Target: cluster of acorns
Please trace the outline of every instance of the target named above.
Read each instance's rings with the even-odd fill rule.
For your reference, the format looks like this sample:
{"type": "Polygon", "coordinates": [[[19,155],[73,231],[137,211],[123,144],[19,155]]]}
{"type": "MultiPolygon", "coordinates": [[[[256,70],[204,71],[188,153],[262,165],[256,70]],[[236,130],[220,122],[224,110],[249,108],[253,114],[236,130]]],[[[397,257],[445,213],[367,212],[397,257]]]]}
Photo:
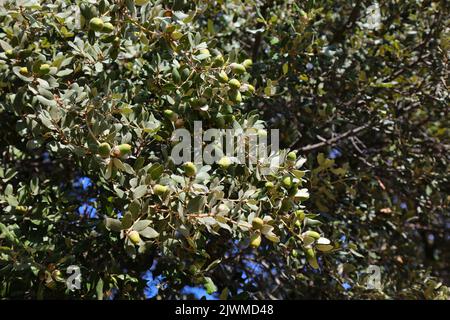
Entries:
{"type": "Polygon", "coordinates": [[[89,28],[94,31],[97,32],[110,33],[114,31],[114,26],[109,22],[104,22],[101,18],[95,17],[96,18],[92,18],[89,22],[89,28]]]}
{"type": "MultiPolygon", "coordinates": [[[[51,70],[51,68],[50,64],[44,63],[45,64],[40,64],[40,65],[36,73],[37,73],[38,76],[43,76],[49,74],[51,70]]],[[[27,67],[24,66],[19,69],[19,73],[24,76],[30,76],[30,73],[27,67]]]]}
{"type": "Polygon", "coordinates": [[[132,146],[128,144],[121,144],[111,148],[110,144],[106,142],[104,142],[99,144],[98,149],[98,154],[103,158],[108,158],[112,157],[119,158],[123,157],[127,155],[131,152],[132,148],[132,146]]]}
{"type": "MultiPolygon", "coordinates": [[[[219,81],[223,83],[227,83],[230,89],[228,92],[228,96],[231,101],[235,103],[239,103],[242,102],[242,98],[241,91],[249,94],[254,94],[255,90],[254,86],[250,84],[242,84],[239,80],[235,78],[229,79],[228,75],[226,71],[229,69],[233,75],[241,75],[247,72],[247,69],[251,67],[253,63],[251,59],[246,59],[241,63],[231,63],[228,67],[222,68],[219,72],[217,76],[219,81]]],[[[221,66],[224,64],[224,60],[223,56],[219,55],[214,58],[212,65],[215,66],[221,66]]]]}

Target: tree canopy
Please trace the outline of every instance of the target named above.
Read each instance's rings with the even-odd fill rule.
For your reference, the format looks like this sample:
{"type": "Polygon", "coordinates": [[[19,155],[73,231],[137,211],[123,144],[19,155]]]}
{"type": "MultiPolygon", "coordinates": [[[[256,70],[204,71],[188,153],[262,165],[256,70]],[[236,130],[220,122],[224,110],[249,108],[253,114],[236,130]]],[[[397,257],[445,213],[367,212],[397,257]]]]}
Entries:
{"type": "MultiPolygon", "coordinates": [[[[387,1],[273,0],[194,1],[176,0],[95,0],[4,1],[0,13],[0,298],[41,299],[142,299],[146,298],[173,299],[188,297],[187,288],[202,288],[213,297],[223,299],[333,299],[370,298],[449,299],[449,209],[448,55],[450,47],[449,7],[446,1],[408,0],[387,1]],[[178,165],[171,152],[181,143],[172,137],[177,128],[193,134],[197,120],[203,128],[234,129],[235,139],[249,131],[259,138],[270,136],[271,129],[280,129],[280,147],[269,158],[281,160],[276,173],[262,174],[264,164],[239,163],[225,156],[213,164],[198,164],[193,159],[178,165]],[[81,273],[80,286],[72,289],[67,284],[74,266],[81,273]]],[[[253,152],[244,148],[246,160],[253,152]]]]}

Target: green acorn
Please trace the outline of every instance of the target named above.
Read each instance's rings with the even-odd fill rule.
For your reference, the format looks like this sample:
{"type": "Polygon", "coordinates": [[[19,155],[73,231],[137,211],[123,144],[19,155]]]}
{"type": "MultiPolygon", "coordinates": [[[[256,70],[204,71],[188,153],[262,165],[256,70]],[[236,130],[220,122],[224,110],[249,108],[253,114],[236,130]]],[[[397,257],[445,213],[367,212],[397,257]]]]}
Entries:
{"type": "Polygon", "coordinates": [[[274,187],[274,186],[273,182],[268,181],[265,183],[265,187],[268,189],[273,189],[274,187]]]}
{"type": "Polygon", "coordinates": [[[261,242],[262,238],[261,240],[261,235],[259,234],[255,234],[251,236],[250,241],[250,246],[254,248],[256,248],[260,246],[261,242]]]}
{"type": "Polygon", "coordinates": [[[246,68],[241,64],[236,63],[232,63],[231,65],[230,63],[230,67],[232,71],[236,74],[242,74],[246,72],[246,68]]]}
{"type": "Polygon", "coordinates": [[[252,227],[255,229],[261,229],[263,227],[264,223],[264,222],[261,218],[257,217],[255,217],[252,221],[252,227]]]}
{"type": "Polygon", "coordinates": [[[223,169],[225,170],[229,168],[229,167],[232,163],[231,159],[229,158],[230,157],[224,156],[218,161],[219,166],[223,169]]]}
{"type": "Polygon", "coordinates": [[[305,212],[302,210],[298,210],[294,212],[296,213],[295,214],[297,218],[299,221],[303,221],[305,218],[305,212]]]}
{"type": "Polygon", "coordinates": [[[224,83],[228,82],[229,79],[227,74],[222,70],[223,71],[220,71],[218,75],[219,79],[222,83],[224,83]]]}
{"type": "Polygon", "coordinates": [[[246,92],[249,94],[254,94],[255,92],[255,88],[254,86],[250,84],[246,84],[244,87],[246,92]]]}
{"type": "Polygon", "coordinates": [[[230,100],[236,103],[241,103],[242,101],[242,97],[240,91],[236,90],[230,90],[229,95],[230,100]]]}
{"type": "Polygon", "coordinates": [[[159,196],[161,196],[165,194],[168,190],[168,187],[158,184],[156,184],[153,189],[154,193],[159,196]]]}
{"type": "Polygon", "coordinates": [[[5,51],[5,55],[9,58],[13,58],[15,55],[13,50],[10,49],[5,51]]]}
{"type": "Polygon", "coordinates": [[[48,64],[43,64],[41,65],[40,65],[39,69],[39,73],[43,75],[48,74],[50,71],[50,65],[48,64]]]}
{"type": "Polygon", "coordinates": [[[164,114],[166,118],[167,118],[171,121],[176,121],[178,119],[178,115],[173,111],[169,109],[165,109],[167,110],[164,110],[164,114]]]}
{"type": "Polygon", "coordinates": [[[289,189],[291,188],[293,183],[292,181],[292,177],[288,176],[285,176],[282,180],[282,184],[285,188],[289,189]]]}
{"type": "Polygon", "coordinates": [[[297,159],[297,155],[296,152],[292,151],[288,153],[287,156],[287,160],[291,162],[293,162],[297,159]]]}
{"type": "Polygon", "coordinates": [[[113,153],[116,157],[122,157],[126,155],[131,152],[132,148],[132,146],[128,144],[120,144],[114,148],[113,153]]]}
{"type": "Polygon", "coordinates": [[[197,169],[194,163],[190,162],[186,162],[183,166],[183,169],[186,176],[191,177],[196,175],[197,173],[197,169]]]}
{"type": "Polygon", "coordinates": [[[105,22],[101,31],[105,33],[110,33],[114,31],[114,27],[110,22],[106,22],[106,24],[105,22]]]}
{"type": "Polygon", "coordinates": [[[241,87],[241,83],[236,79],[231,79],[228,83],[232,89],[239,89],[241,87]]]}
{"type": "Polygon", "coordinates": [[[246,69],[250,68],[253,64],[253,63],[252,59],[248,59],[244,60],[242,64],[246,69]]]}
{"type": "Polygon", "coordinates": [[[132,231],[127,234],[129,235],[127,235],[131,242],[136,245],[139,244],[141,239],[139,233],[137,231],[133,230],[132,231]]]}
{"type": "Polygon", "coordinates": [[[19,205],[20,206],[16,206],[15,209],[16,212],[23,214],[27,213],[28,209],[27,206],[23,206],[19,205]]]}
{"type": "Polygon", "coordinates": [[[201,97],[202,98],[192,98],[191,101],[191,105],[194,107],[201,107],[207,104],[207,100],[205,98],[201,97]]]}
{"type": "Polygon", "coordinates": [[[110,156],[111,148],[109,144],[105,142],[100,144],[99,143],[98,150],[98,154],[103,158],[108,158],[110,156]]]}
{"type": "Polygon", "coordinates": [[[19,73],[22,75],[28,75],[28,68],[26,67],[22,67],[19,69],[19,73]]]}
{"type": "Polygon", "coordinates": [[[96,31],[102,31],[104,24],[103,20],[99,18],[92,18],[89,23],[89,26],[91,30],[96,31]]]}
{"type": "Polygon", "coordinates": [[[212,65],[214,67],[219,67],[223,65],[225,61],[223,56],[221,55],[217,55],[219,56],[215,56],[213,60],[212,65]]]}

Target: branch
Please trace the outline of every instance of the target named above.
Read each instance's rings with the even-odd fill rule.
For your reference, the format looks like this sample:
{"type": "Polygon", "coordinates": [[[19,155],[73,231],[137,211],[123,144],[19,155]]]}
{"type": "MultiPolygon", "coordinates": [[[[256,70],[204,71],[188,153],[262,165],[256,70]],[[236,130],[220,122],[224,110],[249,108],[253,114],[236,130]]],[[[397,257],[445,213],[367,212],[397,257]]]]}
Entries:
{"type": "Polygon", "coordinates": [[[336,143],[337,141],[353,136],[366,129],[370,127],[372,125],[369,123],[352,129],[338,135],[333,138],[314,144],[310,144],[299,149],[303,152],[308,152],[328,145],[332,145],[336,143]]]}

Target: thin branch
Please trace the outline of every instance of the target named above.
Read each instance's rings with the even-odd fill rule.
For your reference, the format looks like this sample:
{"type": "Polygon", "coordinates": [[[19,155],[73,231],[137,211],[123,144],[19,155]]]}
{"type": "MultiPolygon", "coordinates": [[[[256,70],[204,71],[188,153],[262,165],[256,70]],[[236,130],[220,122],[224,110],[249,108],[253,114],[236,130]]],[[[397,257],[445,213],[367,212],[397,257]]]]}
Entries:
{"type": "Polygon", "coordinates": [[[328,145],[332,145],[339,141],[349,137],[351,137],[368,128],[372,125],[370,123],[352,129],[338,135],[332,138],[315,144],[311,144],[300,148],[300,151],[304,152],[308,152],[328,145]]]}

